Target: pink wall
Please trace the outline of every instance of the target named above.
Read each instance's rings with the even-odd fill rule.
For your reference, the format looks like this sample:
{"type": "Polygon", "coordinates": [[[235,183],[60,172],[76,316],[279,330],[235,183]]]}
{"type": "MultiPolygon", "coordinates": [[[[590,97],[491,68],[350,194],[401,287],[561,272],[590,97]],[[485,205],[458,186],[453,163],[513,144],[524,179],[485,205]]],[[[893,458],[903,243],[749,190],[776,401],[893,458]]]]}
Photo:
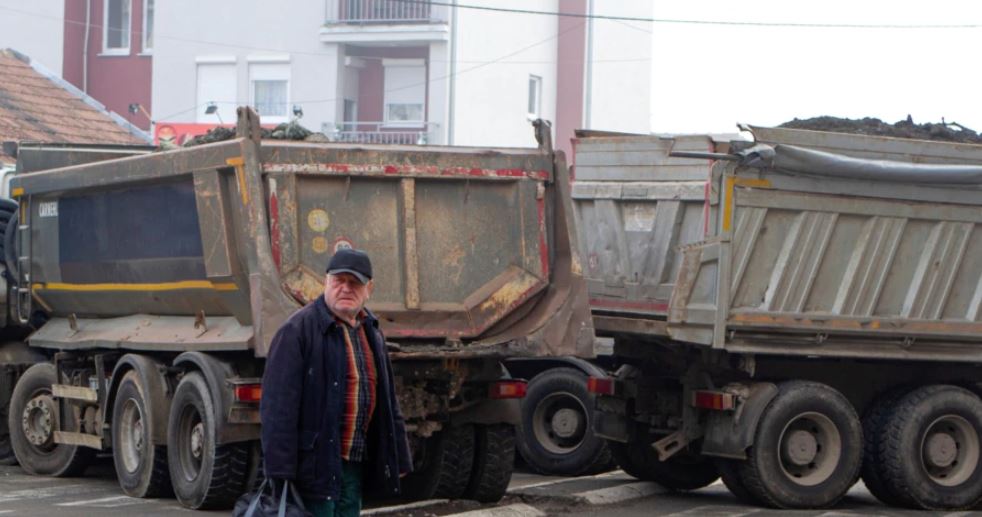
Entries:
{"type": "MultiPolygon", "coordinates": [[[[384,116],[383,110],[384,98],[384,68],[382,64],[382,59],[421,59],[428,60],[428,47],[398,48],[377,48],[348,46],[345,51],[347,56],[364,58],[365,66],[360,70],[359,78],[358,118],[362,121],[382,121],[384,116]]],[[[359,129],[370,130],[368,127],[359,129]]]]}
{"type": "Polygon", "coordinates": [[[143,0],[131,0],[131,16],[130,53],[124,56],[102,56],[103,38],[103,14],[104,0],[91,0],[90,25],[88,56],[88,85],[83,85],[83,63],[85,8],[85,0],[65,0],[65,25],[63,77],[115,112],[142,129],[150,129],[150,120],[141,112],[133,114],[128,111],[129,103],[138,103],[148,112],[152,114],[151,98],[152,58],[148,55],[142,55],[143,0]]]}
{"type": "MultiPolygon", "coordinates": [[[[583,123],[585,60],[587,21],[583,18],[560,16],[558,20],[558,31],[560,35],[558,39],[557,66],[557,98],[555,129],[555,148],[565,151],[568,163],[572,163],[572,145],[570,140],[574,135],[574,130],[582,127],[583,123]]],[[[562,12],[587,14],[587,0],[561,0],[559,5],[562,12]]]]}

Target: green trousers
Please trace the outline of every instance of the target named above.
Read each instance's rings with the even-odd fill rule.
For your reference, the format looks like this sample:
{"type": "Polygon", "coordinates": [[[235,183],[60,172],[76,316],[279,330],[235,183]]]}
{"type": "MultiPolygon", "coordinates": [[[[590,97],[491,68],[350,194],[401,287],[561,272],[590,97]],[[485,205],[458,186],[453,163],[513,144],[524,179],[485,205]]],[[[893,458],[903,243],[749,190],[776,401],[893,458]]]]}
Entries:
{"type": "Polygon", "coordinates": [[[362,471],[362,463],[342,461],[342,477],[340,497],[336,500],[304,501],[308,511],[315,517],[357,517],[360,513],[362,505],[361,487],[362,471]]]}

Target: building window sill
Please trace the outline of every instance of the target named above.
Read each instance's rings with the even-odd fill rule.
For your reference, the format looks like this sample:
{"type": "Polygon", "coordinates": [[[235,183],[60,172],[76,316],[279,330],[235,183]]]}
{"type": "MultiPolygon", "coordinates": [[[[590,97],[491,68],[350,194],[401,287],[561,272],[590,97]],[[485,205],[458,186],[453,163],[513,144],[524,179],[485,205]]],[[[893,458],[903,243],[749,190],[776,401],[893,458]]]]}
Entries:
{"type": "Polygon", "coordinates": [[[97,57],[126,57],[130,55],[130,49],[104,49],[97,57]]]}

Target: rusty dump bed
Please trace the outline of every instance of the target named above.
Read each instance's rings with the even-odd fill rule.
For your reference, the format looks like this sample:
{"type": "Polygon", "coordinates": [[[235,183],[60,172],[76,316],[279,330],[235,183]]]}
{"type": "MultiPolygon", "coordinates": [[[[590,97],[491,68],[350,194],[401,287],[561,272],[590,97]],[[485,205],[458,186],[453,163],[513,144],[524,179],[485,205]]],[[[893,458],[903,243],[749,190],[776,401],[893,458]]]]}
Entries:
{"type": "Polygon", "coordinates": [[[30,302],[54,317],[30,338],[33,345],[62,348],[106,347],[151,350],[251,350],[263,357],[274,332],[293,311],[320,295],[326,261],[341,246],[365,249],[373,259],[376,288],[369,305],[381,318],[388,340],[400,343],[405,355],[491,355],[588,354],[593,348],[584,284],[573,252],[575,245],[566,167],[547,150],[375,146],[252,140],[258,133],[258,120],[240,118],[237,139],[178,150],[20,175],[12,182],[22,206],[21,248],[29,251],[29,269],[19,276],[29,278],[30,302]]]}
{"type": "Polygon", "coordinates": [[[683,256],[669,310],[669,332],[677,340],[745,353],[982,362],[982,146],[791,130],[753,128],[758,146],[745,151],[739,161],[719,161],[713,168],[710,203],[719,207],[719,220],[706,240],[682,248],[683,256]]]}

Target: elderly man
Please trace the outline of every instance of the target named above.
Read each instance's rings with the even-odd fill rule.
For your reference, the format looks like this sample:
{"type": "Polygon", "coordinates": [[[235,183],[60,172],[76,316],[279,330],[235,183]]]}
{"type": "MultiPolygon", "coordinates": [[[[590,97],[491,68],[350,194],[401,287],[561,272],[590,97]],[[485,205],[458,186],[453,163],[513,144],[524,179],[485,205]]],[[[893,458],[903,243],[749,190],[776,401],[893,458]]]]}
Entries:
{"type": "Polygon", "coordinates": [[[395,396],[390,362],[378,321],[364,306],[373,290],[371,261],[365,252],[341,248],[331,259],[328,265],[323,295],[297,312],[279,329],[272,342],[265,369],[261,405],[262,437],[266,476],[274,480],[291,480],[296,484],[310,512],[316,516],[354,516],[360,513],[362,481],[386,495],[399,495],[400,477],[412,469],[403,419],[395,396]]]}

